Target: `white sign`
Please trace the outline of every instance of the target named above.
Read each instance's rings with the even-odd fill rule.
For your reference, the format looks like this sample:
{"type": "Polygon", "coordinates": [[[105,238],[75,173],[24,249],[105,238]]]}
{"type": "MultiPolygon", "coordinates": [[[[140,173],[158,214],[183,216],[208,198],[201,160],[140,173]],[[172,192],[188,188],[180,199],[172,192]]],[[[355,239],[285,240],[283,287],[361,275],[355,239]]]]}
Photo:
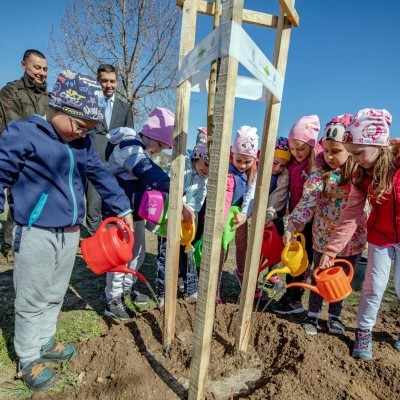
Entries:
{"type": "MultiPolygon", "coordinates": [[[[223,24],[214,30],[205,38],[189,53],[183,58],[178,74],[179,84],[188,79],[214,60],[221,57],[231,56],[235,58],[264,86],[281,102],[284,81],[282,77],[271,63],[241,26],[232,21],[223,24]]],[[[250,88],[246,88],[246,84],[242,77],[238,77],[238,86],[236,92],[241,95],[237,96],[252,99],[255,97],[250,92],[250,88]]],[[[200,89],[200,82],[205,80],[198,77],[192,81],[199,83],[200,89]]],[[[262,94],[263,99],[266,99],[265,94],[262,94]]]]}

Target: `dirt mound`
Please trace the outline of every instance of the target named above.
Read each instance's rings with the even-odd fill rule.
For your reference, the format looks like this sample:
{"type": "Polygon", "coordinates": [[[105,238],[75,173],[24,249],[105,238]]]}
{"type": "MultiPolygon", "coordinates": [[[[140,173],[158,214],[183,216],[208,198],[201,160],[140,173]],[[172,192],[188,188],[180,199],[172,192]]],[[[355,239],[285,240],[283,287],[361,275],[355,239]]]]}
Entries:
{"type": "MultiPolygon", "coordinates": [[[[321,333],[314,337],[305,336],[299,323],[300,318],[285,318],[267,313],[254,313],[249,351],[245,353],[236,352],[234,346],[234,328],[237,312],[237,305],[218,305],[211,351],[207,399],[272,399],[276,400],[291,399],[400,399],[400,354],[390,347],[393,339],[400,329],[397,310],[383,311],[374,336],[374,362],[358,362],[350,356],[354,328],[349,327],[346,337],[331,336],[321,322],[321,333]]],[[[176,328],[176,339],[168,352],[163,352],[162,343],[163,314],[156,310],[144,314],[133,322],[112,326],[107,334],[81,343],[80,357],[70,365],[70,370],[78,375],[79,386],[74,390],[56,395],[52,399],[112,399],[116,400],[133,399],[186,399],[189,379],[194,320],[194,306],[180,301],[178,305],[176,328]]],[[[344,320],[351,323],[355,319],[354,310],[344,312],[344,320]]]]}

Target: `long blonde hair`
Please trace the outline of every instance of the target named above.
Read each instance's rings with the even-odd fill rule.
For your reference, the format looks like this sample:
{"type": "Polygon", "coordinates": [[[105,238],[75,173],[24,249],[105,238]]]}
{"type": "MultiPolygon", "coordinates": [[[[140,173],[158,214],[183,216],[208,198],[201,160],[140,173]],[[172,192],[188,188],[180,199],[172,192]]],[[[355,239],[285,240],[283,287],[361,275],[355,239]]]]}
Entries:
{"type": "Polygon", "coordinates": [[[395,145],[391,145],[379,148],[379,154],[376,162],[372,170],[368,170],[356,164],[353,169],[352,183],[359,189],[361,183],[367,176],[371,177],[370,187],[373,192],[371,198],[380,204],[384,201],[383,197],[392,190],[393,184],[393,178],[395,173],[399,168],[399,163],[398,159],[399,147],[395,145]]]}

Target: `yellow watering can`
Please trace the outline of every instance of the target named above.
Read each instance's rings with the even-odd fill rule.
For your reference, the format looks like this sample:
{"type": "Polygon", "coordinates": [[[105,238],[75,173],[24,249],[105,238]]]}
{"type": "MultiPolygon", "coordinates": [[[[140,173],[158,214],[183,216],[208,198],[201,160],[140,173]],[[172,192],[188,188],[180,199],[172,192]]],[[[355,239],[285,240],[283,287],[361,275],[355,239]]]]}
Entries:
{"type": "Polygon", "coordinates": [[[181,238],[180,243],[182,246],[186,246],[186,250],[191,250],[192,247],[191,244],[194,239],[196,230],[194,221],[189,221],[185,222],[181,222],[181,238]]]}
{"type": "Polygon", "coordinates": [[[280,273],[285,274],[289,274],[295,277],[300,275],[307,269],[308,265],[308,259],[307,254],[305,248],[305,239],[303,233],[296,233],[292,236],[295,238],[300,238],[300,241],[296,240],[292,241],[285,246],[282,252],[281,257],[283,267],[276,269],[270,271],[265,278],[267,281],[272,275],[280,273]]]}

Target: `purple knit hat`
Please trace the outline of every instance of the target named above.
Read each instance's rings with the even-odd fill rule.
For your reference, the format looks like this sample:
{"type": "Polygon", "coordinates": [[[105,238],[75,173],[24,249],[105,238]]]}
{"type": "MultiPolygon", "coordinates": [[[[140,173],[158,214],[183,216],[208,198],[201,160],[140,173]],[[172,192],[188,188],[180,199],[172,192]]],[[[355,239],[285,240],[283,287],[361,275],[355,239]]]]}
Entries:
{"type": "Polygon", "coordinates": [[[317,115],[311,115],[309,116],[305,116],[295,123],[291,129],[288,136],[288,140],[299,140],[305,143],[314,148],[316,146],[318,134],[320,129],[320,123],[319,119],[317,115]]]}
{"type": "Polygon", "coordinates": [[[386,109],[377,109],[367,108],[361,110],[356,114],[347,128],[343,140],[344,143],[349,143],[369,145],[386,146],[389,144],[390,136],[389,127],[392,122],[392,116],[386,109]]]}
{"type": "Polygon", "coordinates": [[[241,126],[237,132],[231,149],[232,153],[235,153],[245,155],[249,155],[257,159],[258,149],[258,144],[259,138],[257,134],[257,128],[248,126],[241,126]]]}
{"type": "Polygon", "coordinates": [[[73,72],[69,70],[63,70],[58,77],[50,97],[49,104],[51,108],[59,110],[71,116],[90,121],[100,122],[104,118],[103,113],[105,105],[103,92],[98,82],[90,77],[73,72]]]}
{"type": "Polygon", "coordinates": [[[141,131],[141,134],[152,139],[166,144],[169,148],[173,148],[174,122],[174,113],[169,110],[165,108],[160,108],[156,107],[150,114],[141,131]]]}
{"type": "Polygon", "coordinates": [[[351,114],[345,114],[333,118],[332,120],[327,123],[324,132],[324,134],[321,140],[328,140],[340,142],[343,142],[343,138],[345,133],[346,128],[348,127],[353,117],[351,114]]]}
{"type": "Polygon", "coordinates": [[[208,155],[207,140],[207,128],[203,127],[199,127],[198,129],[197,127],[198,132],[196,140],[196,143],[193,150],[192,157],[194,159],[200,159],[207,160],[209,159],[208,155]]]}

